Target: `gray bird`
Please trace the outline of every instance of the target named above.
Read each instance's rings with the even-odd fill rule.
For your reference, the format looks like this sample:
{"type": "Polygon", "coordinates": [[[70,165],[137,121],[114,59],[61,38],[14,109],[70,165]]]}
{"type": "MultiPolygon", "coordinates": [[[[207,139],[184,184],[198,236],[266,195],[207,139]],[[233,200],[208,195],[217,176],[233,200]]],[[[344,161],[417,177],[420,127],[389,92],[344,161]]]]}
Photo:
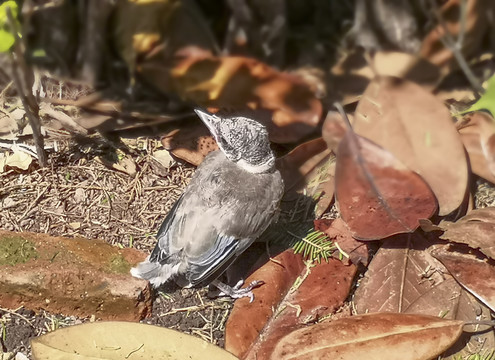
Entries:
{"type": "Polygon", "coordinates": [[[266,128],[256,121],[245,117],[222,118],[199,110],[194,110],[206,125],[216,140],[220,149],[209,154],[198,168],[184,192],[170,211],[160,228],[157,236],[158,242],[150,256],[131,271],[132,276],[148,280],[156,287],[172,278],[181,287],[212,284],[225,294],[234,298],[247,297],[254,298],[251,290],[263,282],[254,282],[244,289],[240,289],[242,282],[233,287],[228,286],[217,279],[234,261],[243,252],[259,237],[277,215],[279,203],[283,193],[283,182],[279,171],[275,169],[275,158],[270,146],[266,128]]]}

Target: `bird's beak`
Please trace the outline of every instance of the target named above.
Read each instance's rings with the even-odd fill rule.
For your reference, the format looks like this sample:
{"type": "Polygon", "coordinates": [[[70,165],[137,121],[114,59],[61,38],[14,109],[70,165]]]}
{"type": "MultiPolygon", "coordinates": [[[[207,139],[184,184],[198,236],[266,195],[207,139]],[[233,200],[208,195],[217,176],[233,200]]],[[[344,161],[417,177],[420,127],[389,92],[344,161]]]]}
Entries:
{"type": "Polygon", "coordinates": [[[215,115],[209,114],[205,112],[198,109],[194,109],[194,110],[198,116],[208,128],[212,134],[216,139],[219,134],[219,131],[217,130],[218,124],[221,121],[220,118],[215,115]]]}

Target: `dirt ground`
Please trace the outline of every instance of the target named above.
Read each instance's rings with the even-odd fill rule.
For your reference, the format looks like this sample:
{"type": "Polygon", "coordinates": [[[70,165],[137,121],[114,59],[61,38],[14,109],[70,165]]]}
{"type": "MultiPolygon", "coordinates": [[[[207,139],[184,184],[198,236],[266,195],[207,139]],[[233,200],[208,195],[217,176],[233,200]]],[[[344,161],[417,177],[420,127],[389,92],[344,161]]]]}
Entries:
{"type": "MultiPolygon", "coordinates": [[[[13,231],[25,231],[45,233],[56,236],[75,237],[80,236],[90,239],[103,239],[118,247],[132,247],[149,252],[156,242],[155,235],[165,216],[188,182],[195,168],[185,163],[172,162],[167,168],[155,161],[150,154],[161,145],[157,139],[132,139],[124,140],[128,148],[123,150],[135,161],[137,173],[134,177],[103,165],[101,158],[117,157],[120,152],[100,137],[95,136],[82,142],[69,138],[48,139],[47,144],[55,148],[49,154],[49,166],[44,169],[33,167],[24,172],[12,170],[0,174],[0,228],[13,231]]],[[[144,322],[175,329],[198,336],[214,344],[224,346],[224,327],[232,306],[232,300],[219,298],[213,300],[207,297],[207,289],[179,289],[173,285],[157,290],[152,316],[144,322]]],[[[1,350],[5,353],[21,352],[30,357],[29,339],[61,327],[97,320],[89,317],[81,319],[67,314],[53,314],[21,308],[17,309],[0,309],[0,338],[1,350]]]]}

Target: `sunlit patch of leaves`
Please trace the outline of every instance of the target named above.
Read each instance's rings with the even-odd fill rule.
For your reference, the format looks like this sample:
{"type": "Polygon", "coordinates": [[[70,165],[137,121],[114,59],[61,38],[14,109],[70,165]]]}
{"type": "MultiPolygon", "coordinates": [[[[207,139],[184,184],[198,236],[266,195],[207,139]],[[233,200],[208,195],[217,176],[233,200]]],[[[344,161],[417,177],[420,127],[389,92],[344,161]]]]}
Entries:
{"type": "Polygon", "coordinates": [[[290,233],[294,237],[298,238],[298,241],[293,245],[293,249],[296,254],[302,254],[305,259],[309,259],[312,261],[317,261],[319,264],[323,258],[326,262],[338,248],[335,245],[324,232],[311,229],[306,236],[302,238],[290,233]]]}

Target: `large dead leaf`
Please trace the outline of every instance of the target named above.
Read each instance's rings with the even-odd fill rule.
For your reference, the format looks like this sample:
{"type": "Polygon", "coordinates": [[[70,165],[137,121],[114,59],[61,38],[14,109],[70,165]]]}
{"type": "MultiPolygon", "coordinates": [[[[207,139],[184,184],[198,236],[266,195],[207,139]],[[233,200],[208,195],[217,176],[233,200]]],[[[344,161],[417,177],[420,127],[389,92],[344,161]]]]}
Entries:
{"type": "Polygon", "coordinates": [[[478,249],[485,255],[495,260],[495,240],[494,236],[495,232],[495,207],[486,207],[488,208],[476,209],[470,212],[465,216],[455,222],[451,222],[443,220],[438,226],[445,231],[443,235],[440,238],[454,242],[466,244],[473,248],[478,249]]]}
{"type": "Polygon", "coordinates": [[[441,247],[431,252],[435,257],[440,260],[459,283],[493,311],[495,311],[495,282],[490,280],[495,279],[495,266],[479,258],[475,255],[449,251],[445,247],[441,247]]]}
{"type": "MultiPolygon", "coordinates": [[[[221,108],[251,109],[267,113],[265,119],[259,118],[267,127],[272,141],[280,143],[294,142],[315,131],[322,114],[322,105],[304,81],[295,76],[279,72],[254,59],[239,57],[225,57],[189,56],[178,63],[172,71],[173,84],[177,93],[184,99],[195,102],[204,106],[213,106],[221,108]]],[[[160,89],[160,83],[156,84],[160,89]]]]}
{"type": "Polygon", "coordinates": [[[476,112],[471,114],[463,121],[461,121],[456,124],[463,143],[468,154],[472,171],[477,175],[495,184],[495,121],[491,115],[483,112],[476,112]]]}
{"type": "MultiPolygon", "coordinates": [[[[430,290],[419,297],[405,309],[405,313],[436,316],[440,316],[444,319],[462,320],[468,322],[473,322],[481,320],[491,320],[491,311],[460,286],[453,277],[445,273],[443,281],[434,283],[425,278],[426,281],[430,281],[432,286],[430,290]]],[[[451,360],[457,359],[461,356],[468,356],[474,353],[483,353],[483,351],[491,351],[495,346],[495,336],[493,331],[490,331],[490,327],[485,325],[465,325],[463,333],[456,343],[443,354],[443,357],[451,360]]],[[[443,270],[438,269],[430,269],[429,272],[437,272],[443,270]]]]}
{"type": "Polygon", "coordinates": [[[313,322],[324,316],[332,313],[342,305],[348,295],[356,270],[355,266],[346,266],[338,260],[332,259],[327,263],[316,264],[304,263],[300,255],[294,255],[292,250],[287,250],[277,256],[250,276],[246,281],[257,280],[265,280],[265,285],[258,290],[253,304],[242,299],[237,301],[226,325],[226,349],[236,355],[248,359],[267,359],[279,339],[294,329],[305,326],[309,323],[313,322]]]}
{"type": "Polygon", "coordinates": [[[193,336],[156,326],[127,322],[97,322],[63,328],[34,339],[31,342],[34,360],[75,359],[164,359],[219,359],[232,360],[237,358],[220,348],[193,336]]]}
{"type": "Polygon", "coordinates": [[[354,237],[363,240],[372,240],[384,238],[394,234],[414,231],[419,225],[419,219],[428,218],[433,215],[437,207],[435,197],[430,189],[420,176],[406,167],[389,152],[366,139],[356,135],[349,131],[339,144],[336,168],[336,196],[342,218],[349,227],[354,237]]]}
{"type": "Polygon", "coordinates": [[[435,65],[416,55],[398,52],[377,51],[373,58],[373,69],[369,64],[362,52],[358,52],[352,53],[342,58],[331,70],[329,84],[329,90],[331,97],[341,99],[341,102],[345,104],[358,100],[368,85],[375,75],[388,76],[393,76],[409,80],[431,89],[438,83],[441,78],[440,69],[435,65]]]}
{"type": "Polygon", "coordinates": [[[445,215],[457,209],[464,201],[467,187],[468,173],[467,162],[462,143],[446,107],[433,95],[414,83],[389,77],[377,77],[369,85],[359,103],[355,115],[355,120],[353,124],[355,132],[370,139],[390,152],[410,169],[421,175],[432,189],[439,203],[439,215],[445,215]]]}
{"type": "Polygon", "coordinates": [[[434,290],[435,286],[444,281],[441,273],[442,265],[425,250],[430,243],[417,234],[407,235],[403,234],[386,240],[373,258],[363,279],[355,293],[354,300],[357,312],[361,314],[369,312],[406,312],[409,307],[428,293],[434,290]]]}
{"type": "Polygon", "coordinates": [[[377,313],[371,314],[349,317],[323,323],[297,330],[286,336],[278,343],[270,359],[282,360],[289,359],[328,359],[353,360],[357,359],[378,360],[396,359],[409,360],[418,360],[433,359],[452,345],[462,333],[463,321],[455,320],[446,320],[430,316],[402,314],[377,313]]]}

